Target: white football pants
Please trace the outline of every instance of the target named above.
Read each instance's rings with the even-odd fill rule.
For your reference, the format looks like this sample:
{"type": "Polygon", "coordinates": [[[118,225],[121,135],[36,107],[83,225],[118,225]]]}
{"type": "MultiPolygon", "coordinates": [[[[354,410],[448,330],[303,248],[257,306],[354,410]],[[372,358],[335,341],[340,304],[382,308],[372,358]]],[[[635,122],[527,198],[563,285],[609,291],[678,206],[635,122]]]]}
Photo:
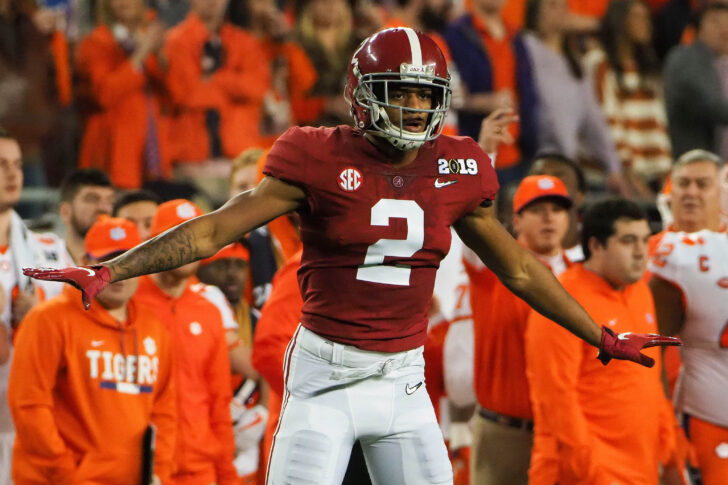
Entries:
{"type": "Polygon", "coordinates": [[[371,352],[332,342],[300,326],[289,345],[284,364],[285,392],[280,419],[273,441],[266,479],[266,485],[340,485],[345,474],[353,442],[360,440],[373,485],[445,485],[453,483],[453,474],[444,441],[425,387],[422,347],[405,352],[393,353],[371,352]]]}

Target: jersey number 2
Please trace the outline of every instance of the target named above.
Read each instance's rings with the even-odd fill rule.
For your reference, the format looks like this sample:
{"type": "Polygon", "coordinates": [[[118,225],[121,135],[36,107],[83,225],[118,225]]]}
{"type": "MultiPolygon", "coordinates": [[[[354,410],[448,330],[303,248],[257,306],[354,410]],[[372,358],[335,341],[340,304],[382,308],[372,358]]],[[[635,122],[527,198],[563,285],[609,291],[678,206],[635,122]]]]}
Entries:
{"type": "Polygon", "coordinates": [[[424,241],[424,210],[413,200],[381,199],[371,208],[371,226],[389,226],[389,218],[404,218],[407,222],[407,239],[381,239],[369,246],[364,260],[364,264],[358,267],[356,279],[369,282],[403,286],[409,286],[411,267],[404,265],[388,265],[384,264],[385,257],[409,257],[422,248],[424,241]]]}

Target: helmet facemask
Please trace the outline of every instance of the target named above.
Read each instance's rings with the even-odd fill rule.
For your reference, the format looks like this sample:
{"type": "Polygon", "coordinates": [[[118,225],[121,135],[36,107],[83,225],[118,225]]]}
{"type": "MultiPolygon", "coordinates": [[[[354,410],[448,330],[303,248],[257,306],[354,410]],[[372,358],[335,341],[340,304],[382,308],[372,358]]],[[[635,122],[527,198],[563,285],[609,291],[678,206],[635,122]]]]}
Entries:
{"type": "Polygon", "coordinates": [[[446,113],[450,105],[451,91],[448,78],[434,76],[434,66],[414,66],[404,63],[400,66],[400,74],[388,73],[374,73],[361,75],[357,86],[353,93],[356,102],[370,111],[370,126],[365,128],[373,134],[384,138],[396,148],[402,150],[409,150],[421,147],[425,142],[433,140],[442,133],[446,113]],[[412,87],[428,87],[431,91],[432,104],[430,109],[409,108],[393,104],[389,101],[390,94],[397,85],[412,87]],[[421,132],[411,132],[404,128],[404,112],[428,113],[425,130],[421,132]],[[386,108],[399,110],[399,124],[394,124],[389,118],[386,108]]]}

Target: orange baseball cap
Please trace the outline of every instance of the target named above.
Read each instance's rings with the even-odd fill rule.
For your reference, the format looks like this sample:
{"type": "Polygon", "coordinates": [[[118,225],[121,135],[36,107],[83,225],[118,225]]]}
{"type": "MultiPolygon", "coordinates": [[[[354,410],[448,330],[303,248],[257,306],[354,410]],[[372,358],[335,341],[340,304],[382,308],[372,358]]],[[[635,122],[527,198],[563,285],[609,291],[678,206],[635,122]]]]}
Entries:
{"type": "Polygon", "coordinates": [[[239,259],[243,260],[247,263],[250,259],[250,254],[248,249],[240,242],[236,242],[223,247],[214,255],[200,261],[200,267],[222,259],[239,259]]]}
{"type": "Polygon", "coordinates": [[[126,251],[138,245],[142,242],[135,224],[127,219],[104,216],[100,216],[86,234],[84,248],[87,255],[96,260],[100,260],[105,258],[112,254],[126,251]]]}
{"type": "Polygon", "coordinates": [[[188,220],[203,214],[203,211],[191,201],[184,199],[177,199],[165,202],[159,205],[153,219],[151,226],[151,237],[156,236],[163,232],[188,220]]]}
{"type": "Polygon", "coordinates": [[[546,175],[533,175],[526,177],[522,180],[515,193],[513,201],[513,209],[514,213],[518,213],[531,203],[543,198],[549,198],[563,205],[567,208],[571,207],[573,203],[563,182],[557,177],[546,175]]]}

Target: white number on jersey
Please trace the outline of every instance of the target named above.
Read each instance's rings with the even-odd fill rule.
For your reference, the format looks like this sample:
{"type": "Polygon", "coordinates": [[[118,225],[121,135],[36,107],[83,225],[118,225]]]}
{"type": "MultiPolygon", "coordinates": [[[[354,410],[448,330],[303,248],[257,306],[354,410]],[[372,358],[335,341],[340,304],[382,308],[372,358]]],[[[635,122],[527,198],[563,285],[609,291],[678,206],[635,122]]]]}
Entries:
{"type": "Polygon", "coordinates": [[[409,285],[411,268],[403,265],[385,265],[384,260],[386,256],[399,257],[409,257],[422,248],[424,241],[424,211],[414,200],[382,199],[371,208],[371,226],[389,226],[389,218],[403,218],[407,220],[407,239],[381,239],[369,246],[364,260],[364,264],[358,267],[356,279],[369,282],[405,286],[409,285]]]}

